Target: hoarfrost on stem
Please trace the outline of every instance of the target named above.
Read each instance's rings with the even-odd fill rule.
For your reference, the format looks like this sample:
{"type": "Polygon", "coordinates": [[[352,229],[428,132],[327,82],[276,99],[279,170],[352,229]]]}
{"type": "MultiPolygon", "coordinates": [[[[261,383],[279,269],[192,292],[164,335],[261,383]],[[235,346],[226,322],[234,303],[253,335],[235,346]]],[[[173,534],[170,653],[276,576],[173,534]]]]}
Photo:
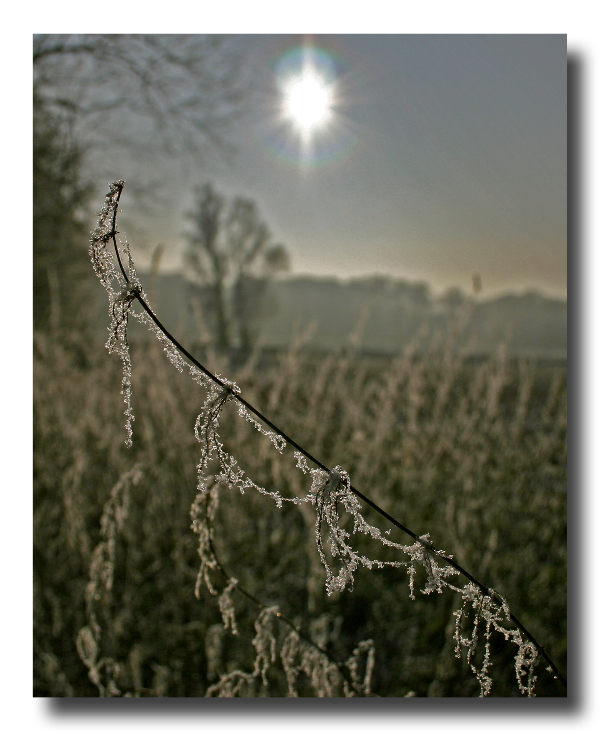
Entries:
{"type": "MultiPolygon", "coordinates": [[[[197,597],[202,584],[217,597],[225,628],[237,633],[232,595],[238,582],[229,576],[227,586],[219,593],[211,579],[211,572],[222,569],[214,553],[212,524],[218,504],[218,484],[244,491],[251,488],[274,500],[280,509],[284,502],[311,503],[316,509],[315,534],[319,556],[326,570],[326,588],[328,595],[353,587],[354,573],[358,568],[404,567],[408,570],[410,599],[414,599],[416,569],[423,568],[427,577],[422,594],[441,593],[446,587],[462,595],[462,607],[456,611],[455,652],[459,658],[466,648],[467,661],[479,681],[482,696],[488,696],[493,682],[489,676],[491,635],[494,630],[518,646],[515,667],[520,692],[533,696],[540,650],[513,627],[507,602],[495,591],[468,582],[463,588],[452,585],[447,579],[460,571],[443,561],[452,557],[434,547],[426,533],[409,546],[393,542],[364,519],[361,506],[350,484],[349,475],[341,467],[310,469],[303,451],[295,451],[296,467],[312,478],[307,496],[288,498],[255,484],[225,449],[218,430],[221,413],[228,402],[236,401],[239,415],[270,441],[281,454],[287,442],[276,430],[270,430],[252,416],[235,383],[207,371],[167,335],[150,306],[136,272],[127,240],[117,242],[116,217],[124,180],[111,183],[88,247],[95,272],[108,295],[109,318],[107,350],[117,353],[123,364],[122,391],[125,407],[126,446],[132,446],[131,360],[126,331],[130,314],[153,331],[172,364],[181,372],[187,367],[193,380],[207,391],[205,402],[195,422],[195,435],[202,448],[197,466],[199,490],[191,509],[192,527],[198,538],[198,551],[201,561],[195,590],[197,597]],[[356,551],[349,541],[359,532],[407,555],[409,560],[382,561],[356,551]],[[472,616],[470,635],[462,635],[471,606],[472,616]],[[478,644],[483,637],[484,645],[476,663],[478,644]],[[132,308],[136,299],[144,309],[139,312],[132,308]],[[195,365],[190,365],[181,357],[184,352],[195,365]],[[353,521],[352,533],[346,526],[348,518],[353,521]],[[114,247],[114,254],[106,248],[110,241],[114,247]],[[333,570],[334,559],[339,562],[337,571],[333,570]],[[346,516],[343,523],[339,508],[346,516]]],[[[105,510],[116,514],[103,516],[103,539],[92,561],[92,580],[88,589],[89,625],[81,629],[76,646],[93,682],[99,686],[102,695],[119,693],[113,679],[116,664],[107,658],[97,661],[99,631],[89,597],[102,585],[109,590],[112,582],[115,530],[126,508],[118,504],[115,495],[105,510]],[[107,684],[100,684],[100,668],[104,668],[107,684]]],[[[307,644],[293,629],[282,644],[281,655],[290,695],[296,695],[296,678],[302,670],[309,678],[318,696],[334,696],[342,680],[338,669],[319,648],[307,644]]],[[[276,607],[264,608],[256,622],[254,673],[233,671],[209,688],[206,695],[237,695],[243,690],[251,690],[258,677],[266,687],[268,666],[275,661],[276,639],[273,626],[279,614],[276,607]]],[[[353,683],[343,680],[345,696],[360,691],[369,696],[375,651],[371,640],[360,643],[346,664],[353,683]],[[361,683],[358,673],[360,656],[367,656],[361,683]]]]}
{"type": "Polygon", "coordinates": [[[299,468],[303,471],[309,470],[314,478],[307,498],[316,508],[315,532],[318,551],[326,570],[326,586],[328,594],[345,589],[349,585],[352,590],[354,572],[361,566],[367,569],[389,567],[408,567],[410,583],[410,597],[414,599],[414,578],[417,566],[423,566],[427,575],[427,581],[423,593],[428,594],[435,590],[441,593],[446,577],[457,575],[458,571],[451,566],[438,564],[435,556],[446,557],[443,551],[432,551],[428,535],[421,536],[420,540],[412,546],[402,545],[389,540],[378,528],[371,525],[364,518],[358,498],[352,493],[349,475],[338,466],[329,472],[307,469],[306,463],[297,456],[299,468]],[[370,558],[357,552],[349,543],[350,532],[342,527],[338,510],[339,505],[354,519],[353,532],[368,535],[387,546],[395,548],[409,555],[410,561],[383,561],[370,558]],[[324,523],[329,531],[327,541],[331,558],[340,558],[341,566],[337,574],[332,570],[323,541],[323,527],[324,523]]]}

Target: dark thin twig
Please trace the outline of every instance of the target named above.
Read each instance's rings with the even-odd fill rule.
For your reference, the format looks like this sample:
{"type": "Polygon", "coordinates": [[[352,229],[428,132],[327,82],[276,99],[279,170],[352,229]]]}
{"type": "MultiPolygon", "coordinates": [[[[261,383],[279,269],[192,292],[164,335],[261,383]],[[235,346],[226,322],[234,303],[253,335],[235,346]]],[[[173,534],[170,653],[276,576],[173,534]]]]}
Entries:
{"type": "MultiPolygon", "coordinates": [[[[243,405],[304,456],[325,472],[330,473],[330,469],[304,449],[240,395],[235,393],[232,388],[212,373],[197,360],[171,335],[154,314],[139,292],[135,292],[135,296],[143,308],[161,331],[190,362],[212,380],[231,394],[233,398],[243,405]]],[[[495,591],[481,583],[445,552],[438,549],[429,541],[424,539],[402,524],[350,484],[350,490],[358,497],[395,526],[423,545],[428,551],[441,557],[470,581],[486,596],[495,597],[504,602],[495,591]]],[[[548,664],[563,687],[567,690],[566,680],[544,649],[535,638],[509,609],[509,617],[521,632],[526,635],[548,664]]],[[[126,283],[130,282],[122,263],[116,239],[116,221],[118,205],[122,188],[118,192],[115,202],[111,235],[119,266],[126,283]]]]}

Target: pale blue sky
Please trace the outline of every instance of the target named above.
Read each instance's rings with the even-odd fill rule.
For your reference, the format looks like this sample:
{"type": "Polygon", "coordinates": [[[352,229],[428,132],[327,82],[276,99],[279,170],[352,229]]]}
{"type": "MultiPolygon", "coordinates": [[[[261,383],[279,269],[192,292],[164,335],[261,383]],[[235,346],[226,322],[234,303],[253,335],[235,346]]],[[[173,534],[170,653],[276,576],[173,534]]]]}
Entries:
{"type": "MultiPolygon", "coordinates": [[[[380,273],[429,282],[437,292],[455,285],[469,291],[473,272],[481,274],[485,295],[534,287],[550,294],[566,296],[567,268],[567,212],[566,35],[456,35],[434,36],[372,35],[304,36],[252,35],[238,38],[244,52],[246,73],[253,86],[235,141],[239,152],[227,163],[214,160],[199,168],[175,160],[165,165],[165,183],[176,203],[152,228],[146,246],[162,240],[167,246],[165,265],[176,268],[183,245],[181,212],[191,205],[190,185],[210,180],[228,195],[242,194],[255,200],[274,234],[291,252],[293,272],[347,277],[380,273]],[[280,59],[290,50],[308,41],[332,60],[336,80],[336,125],[331,127],[317,165],[304,165],[292,154],[282,155],[282,143],[289,131],[276,116],[276,76],[280,59]]],[[[130,175],[125,164],[118,177],[130,175]]]]}

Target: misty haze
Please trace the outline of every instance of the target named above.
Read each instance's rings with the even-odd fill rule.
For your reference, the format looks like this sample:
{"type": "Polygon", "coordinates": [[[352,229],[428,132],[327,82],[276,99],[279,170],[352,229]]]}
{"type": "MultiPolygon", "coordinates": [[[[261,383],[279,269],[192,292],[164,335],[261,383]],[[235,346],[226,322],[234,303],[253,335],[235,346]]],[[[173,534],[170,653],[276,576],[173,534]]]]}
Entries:
{"type": "Polygon", "coordinates": [[[566,697],[567,643],[567,68],[565,35],[264,35],[36,34],[33,38],[33,691],[34,697],[463,698],[566,697]]]}

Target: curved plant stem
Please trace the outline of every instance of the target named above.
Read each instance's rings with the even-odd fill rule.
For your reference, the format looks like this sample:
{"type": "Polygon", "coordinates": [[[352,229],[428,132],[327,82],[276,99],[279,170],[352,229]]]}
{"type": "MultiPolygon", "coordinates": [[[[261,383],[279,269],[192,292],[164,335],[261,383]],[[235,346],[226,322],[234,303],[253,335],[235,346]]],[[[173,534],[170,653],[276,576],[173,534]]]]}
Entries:
{"type": "MultiPolygon", "coordinates": [[[[231,393],[231,397],[243,405],[261,421],[267,425],[304,456],[322,470],[329,473],[330,469],[307,451],[284,432],[252,405],[206,368],[197,360],[171,335],[154,314],[139,292],[135,292],[135,296],[142,307],[161,331],[173,344],[192,364],[225,390],[231,393]]],[[[442,551],[438,550],[431,542],[422,538],[401,523],[354,487],[350,486],[350,490],[358,497],[391,523],[428,549],[428,551],[442,558],[475,585],[484,595],[497,598],[503,601],[496,592],[479,581],[452,558],[442,551]]],[[[566,680],[544,649],[537,641],[530,631],[521,623],[513,613],[509,611],[509,617],[516,626],[533,644],[552,670],[556,678],[567,691],[566,680]]],[[[129,284],[129,279],[122,263],[116,239],[116,222],[118,203],[121,194],[120,190],[115,201],[112,230],[111,234],[118,263],[125,281],[129,284]]],[[[255,603],[262,604],[257,600],[252,598],[255,603]]]]}

